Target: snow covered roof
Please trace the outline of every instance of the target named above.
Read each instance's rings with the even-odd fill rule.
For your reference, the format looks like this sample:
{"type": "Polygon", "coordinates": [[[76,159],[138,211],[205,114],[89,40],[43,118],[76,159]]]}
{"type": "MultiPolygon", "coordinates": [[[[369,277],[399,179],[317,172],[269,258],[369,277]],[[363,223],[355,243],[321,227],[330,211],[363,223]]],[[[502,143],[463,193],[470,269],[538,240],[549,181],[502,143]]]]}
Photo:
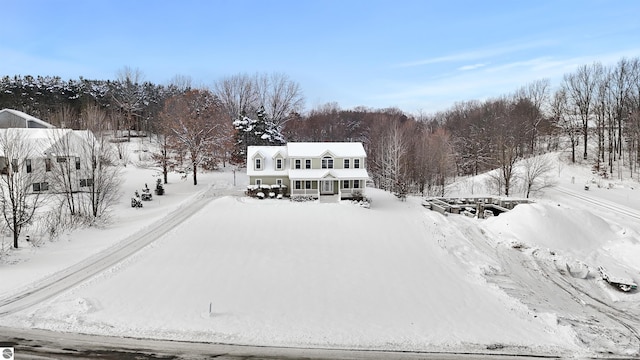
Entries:
{"type": "MultiPolygon", "coordinates": [[[[77,131],[69,129],[49,128],[9,128],[7,129],[0,129],[0,138],[15,139],[22,139],[29,144],[29,148],[31,155],[38,156],[55,155],[56,149],[65,149],[66,154],[57,154],[60,155],[69,156],[78,151],[75,149],[81,141],[89,140],[95,136],[89,131],[77,131]],[[67,144],[61,144],[63,139],[71,137],[67,144]]],[[[0,156],[3,154],[0,151],[0,156]]]]}
{"type": "Polygon", "coordinates": [[[54,128],[56,127],[46,122],[35,117],[18,110],[10,109],[2,109],[0,112],[0,127],[3,128],[54,128]],[[17,118],[23,119],[24,123],[16,123],[15,120],[17,118]]]}
{"type": "Polygon", "coordinates": [[[286,157],[287,153],[286,146],[248,146],[247,151],[247,159],[254,159],[259,155],[264,158],[274,158],[279,153],[286,157]]]}
{"type": "Polygon", "coordinates": [[[324,153],[329,152],[338,157],[366,157],[366,153],[361,142],[292,142],[286,144],[289,157],[318,157],[323,155],[324,153]]]}

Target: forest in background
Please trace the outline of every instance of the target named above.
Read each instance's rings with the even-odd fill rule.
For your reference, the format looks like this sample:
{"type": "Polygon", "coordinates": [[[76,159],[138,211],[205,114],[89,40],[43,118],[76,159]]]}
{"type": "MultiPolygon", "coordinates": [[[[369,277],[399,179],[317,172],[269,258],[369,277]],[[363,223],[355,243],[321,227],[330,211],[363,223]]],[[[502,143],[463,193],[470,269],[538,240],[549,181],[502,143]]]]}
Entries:
{"type": "Polygon", "coordinates": [[[621,171],[628,171],[632,178],[640,175],[640,58],[622,58],[612,67],[596,63],[579,66],[575,71],[565,74],[560,84],[552,84],[546,79],[535,81],[500,97],[483,100],[464,100],[443,111],[432,114],[408,114],[397,108],[375,109],[363,107],[342,110],[338,103],[328,103],[304,112],[304,96],[300,85],[283,73],[226,76],[209,87],[192,87],[190,78],[176,75],[167,86],[144,81],[141,70],[126,68],[119,71],[115,80],[66,80],[53,76],[5,76],[0,81],[0,107],[19,110],[61,127],[97,130],[121,139],[145,135],[159,145],[158,162],[166,174],[177,159],[190,165],[197,185],[197,168],[211,169],[228,162],[242,165],[247,145],[278,145],[288,141],[362,141],[368,153],[368,169],[376,186],[399,194],[414,193],[444,196],[446,185],[459,176],[474,175],[494,169],[493,188],[496,194],[508,196],[520,191],[528,194],[537,187],[525,174],[542,171],[550,165],[521,161],[549,151],[569,150],[571,160],[591,163],[594,172],[603,177],[621,177],[621,171]],[[85,116],[87,109],[98,109],[104,116],[85,116]],[[101,124],[92,123],[96,118],[101,119],[101,124]],[[518,170],[521,163],[530,164],[518,170]]]}

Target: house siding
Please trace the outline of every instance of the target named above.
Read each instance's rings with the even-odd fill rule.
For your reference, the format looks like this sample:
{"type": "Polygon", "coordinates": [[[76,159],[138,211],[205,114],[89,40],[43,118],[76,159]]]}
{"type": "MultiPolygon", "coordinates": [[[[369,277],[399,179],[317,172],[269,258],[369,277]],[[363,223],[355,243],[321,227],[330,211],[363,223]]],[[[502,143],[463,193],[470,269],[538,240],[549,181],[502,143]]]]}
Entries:
{"type": "Polygon", "coordinates": [[[290,181],[287,175],[279,176],[263,176],[255,175],[257,176],[252,176],[248,179],[250,179],[250,184],[248,185],[255,185],[257,179],[260,179],[264,185],[275,185],[278,179],[282,179],[283,185],[288,186],[286,187],[290,188],[290,181]]]}

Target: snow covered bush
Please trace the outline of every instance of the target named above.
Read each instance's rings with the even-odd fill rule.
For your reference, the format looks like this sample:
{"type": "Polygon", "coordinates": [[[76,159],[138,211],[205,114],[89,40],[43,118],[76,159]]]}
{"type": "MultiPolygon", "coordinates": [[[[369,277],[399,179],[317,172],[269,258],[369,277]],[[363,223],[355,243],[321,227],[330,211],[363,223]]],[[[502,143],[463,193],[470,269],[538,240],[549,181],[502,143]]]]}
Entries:
{"type": "Polygon", "coordinates": [[[362,192],[363,191],[358,190],[354,190],[352,193],[352,200],[359,201],[365,200],[365,198],[362,192]]]}
{"type": "Polygon", "coordinates": [[[245,193],[246,196],[255,197],[256,197],[260,189],[258,186],[254,185],[248,185],[246,190],[245,193]]]}
{"type": "Polygon", "coordinates": [[[370,208],[370,201],[369,201],[366,199],[362,200],[352,200],[352,204],[354,204],[360,206],[364,208],[370,208]]]}
{"type": "Polygon", "coordinates": [[[290,197],[291,202],[292,201],[299,202],[314,201],[314,197],[310,195],[294,195],[290,197]]]}

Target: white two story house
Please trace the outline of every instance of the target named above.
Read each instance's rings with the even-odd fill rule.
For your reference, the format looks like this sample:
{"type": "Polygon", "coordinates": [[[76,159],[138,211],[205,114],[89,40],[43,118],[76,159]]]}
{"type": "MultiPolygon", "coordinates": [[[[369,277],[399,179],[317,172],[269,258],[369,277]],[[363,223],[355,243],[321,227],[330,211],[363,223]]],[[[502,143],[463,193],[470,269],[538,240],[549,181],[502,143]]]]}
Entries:
{"type": "Polygon", "coordinates": [[[355,195],[364,195],[366,182],[369,178],[366,168],[366,161],[367,155],[361,142],[292,142],[282,146],[249,146],[247,152],[247,173],[251,186],[268,186],[279,185],[286,189],[286,193],[293,195],[310,195],[314,197],[326,196],[336,196],[342,199],[351,198],[355,195]]]}
{"type": "Polygon", "coordinates": [[[92,160],[87,157],[91,154],[88,148],[89,144],[97,144],[97,140],[90,131],[80,131],[68,129],[46,128],[9,128],[0,130],[0,176],[8,174],[10,165],[13,172],[24,172],[23,178],[32,182],[31,186],[33,192],[56,191],[55,184],[63,180],[70,182],[64,188],[76,192],[85,190],[93,184],[91,169],[92,160]]]}

